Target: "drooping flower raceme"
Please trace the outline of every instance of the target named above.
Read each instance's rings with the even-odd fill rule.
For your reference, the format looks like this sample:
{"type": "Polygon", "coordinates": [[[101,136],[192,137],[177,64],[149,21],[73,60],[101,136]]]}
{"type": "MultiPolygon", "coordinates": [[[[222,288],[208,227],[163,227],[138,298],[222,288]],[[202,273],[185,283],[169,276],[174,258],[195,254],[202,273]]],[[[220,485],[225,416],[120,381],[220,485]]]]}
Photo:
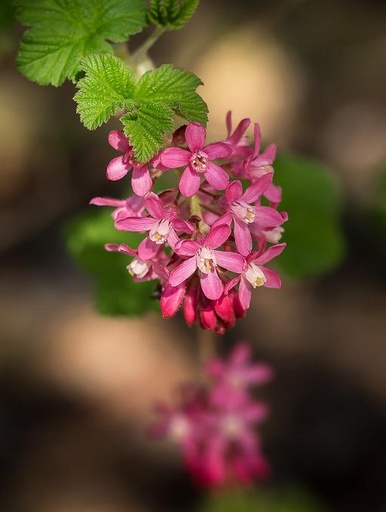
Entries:
{"type": "Polygon", "coordinates": [[[184,465],[199,485],[213,488],[222,487],[233,483],[248,484],[257,479],[263,479],[269,475],[270,467],[262,452],[260,436],[254,428],[267,417],[268,409],[264,403],[253,398],[250,391],[252,386],[262,385],[272,379],[272,368],[265,364],[253,364],[250,360],[250,347],[244,342],[235,346],[227,361],[217,358],[208,362],[206,369],[207,374],[211,379],[210,386],[183,386],[180,391],[180,401],[174,408],[161,404],[155,409],[159,419],[149,428],[152,437],[168,439],[176,444],[181,452],[184,465]]]}
{"type": "Polygon", "coordinates": [[[227,134],[224,140],[206,144],[206,129],[195,121],[176,130],[168,147],[162,150],[146,164],[136,162],[130,142],[122,132],[114,130],[109,134],[109,144],[123,154],[110,162],[107,169],[108,178],[115,180],[124,178],[130,170],[133,194],[124,200],[96,197],[90,203],[100,206],[110,206],[114,208],[112,215],[116,230],[143,233],[143,239],[136,248],[107,244],[106,249],[122,251],[131,259],[127,267],[134,280],[155,280],[160,293],[161,312],[165,318],[172,317],[181,306],[188,326],[198,321],[201,327],[221,334],[234,325],[237,318],[243,317],[250,304],[252,290],[262,286],[274,288],[280,287],[280,276],[264,265],[281,253],[286,244],[280,243],[287,214],[278,210],[281,197],[281,189],[273,184],[276,146],[270,145],[261,153],[260,125],[254,124],[254,142],[250,145],[245,134],[250,124],[250,119],[242,119],[233,132],[230,112],[227,116],[227,134]],[[163,192],[153,186],[164,175],[168,186],[163,192]],[[172,178],[177,178],[176,186],[171,186],[172,178]]]}

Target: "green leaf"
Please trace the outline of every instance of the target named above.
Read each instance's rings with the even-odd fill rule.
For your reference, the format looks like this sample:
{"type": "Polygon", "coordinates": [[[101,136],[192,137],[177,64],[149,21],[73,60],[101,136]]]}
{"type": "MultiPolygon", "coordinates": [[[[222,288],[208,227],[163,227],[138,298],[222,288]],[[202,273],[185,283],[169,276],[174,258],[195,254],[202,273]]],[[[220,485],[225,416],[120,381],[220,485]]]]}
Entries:
{"type": "Polygon", "coordinates": [[[145,313],[150,310],[159,310],[159,302],[150,297],[155,288],[155,281],[135,283],[125,267],[130,262],[131,258],[123,254],[112,252],[107,252],[104,248],[105,243],[125,243],[135,249],[144,235],[117,231],[114,227],[109,209],[103,208],[96,213],[95,209],[72,220],[67,227],[67,244],[69,251],[87,273],[92,277],[94,284],[96,306],[101,313],[109,315],[137,315],[145,313]]]}
{"type": "Polygon", "coordinates": [[[43,85],[51,84],[58,87],[67,79],[74,80],[80,68],[80,62],[83,57],[93,53],[112,53],[112,47],[107,41],[116,43],[126,41],[130,35],[137,33],[146,25],[146,8],[142,0],[15,0],[17,18],[22,23],[30,28],[24,33],[17,59],[18,69],[29,79],[43,85]]]}
{"type": "Polygon", "coordinates": [[[78,84],[79,90],[74,99],[78,102],[77,110],[84,125],[89,129],[94,129],[106,122],[113,116],[117,108],[125,108],[125,100],[133,96],[135,85],[135,81],[131,70],[125,66],[124,62],[120,59],[108,54],[95,54],[87,57],[82,61],[82,68],[86,73],[88,79],[81,79],[78,84]]]}
{"type": "Polygon", "coordinates": [[[277,266],[290,277],[303,278],[324,273],[329,271],[339,264],[345,252],[345,243],[340,224],[340,216],[341,200],[339,187],[336,179],[324,165],[298,156],[280,154],[275,161],[275,182],[281,185],[283,192],[283,199],[280,207],[289,213],[289,219],[285,226],[283,241],[287,242],[287,248],[277,260],[277,266]]]}
{"type": "Polygon", "coordinates": [[[196,121],[205,125],[207,121],[207,105],[195,91],[198,86],[202,84],[201,80],[195,75],[180,69],[173,68],[171,64],[165,64],[156,70],[146,72],[140,79],[136,88],[135,97],[136,103],[135,108],[128,109],[129,113],[121,118],[125,132],[133,146],[138,161],[146,163],[162,146],[164,134],[172,130],[174,114],[180,115],[188,121],[196,121]]]}
{"type": "Polygon", "coordinates": [[[105,122],[113,115],[117,108],[122,108],[125,112],[121,117],[125,133],[129,138],[134,150],[136,158],[139,162],[147,162],[162,146],[165,134],[173,130],[173,121],[176,113],[189,121],[196,121],[206,125],[208,108],[206,104],[194,90],[202,83],[196,75],[180,69],[173,68],[171,64],[166,64],[154,71],[149,71],[144,74],[136,85],[131,71],[127,69],[121,60],[114,56],[101,54],[88,57],[81,63],[86,76],[80,80],[77,85],[79,90],[74,98],[78,105],[77,109],[82,121],[88,129],[93,129],[105,122]]]}
{"type": "Polygon", "coordinates": [[[153,24],[161,28],[164,28],[168,30],[174,30],[182,28],[190,19],[196,10],[199,4],[199,0],[151,0],[147,13],[148,22],[153,24]]]}

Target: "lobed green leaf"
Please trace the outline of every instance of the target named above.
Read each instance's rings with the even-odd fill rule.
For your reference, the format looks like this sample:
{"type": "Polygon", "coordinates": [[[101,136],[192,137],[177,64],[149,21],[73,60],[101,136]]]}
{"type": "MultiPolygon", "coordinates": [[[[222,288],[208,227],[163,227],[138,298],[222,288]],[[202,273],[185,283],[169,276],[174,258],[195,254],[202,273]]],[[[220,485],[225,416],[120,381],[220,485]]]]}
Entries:
{"type": "Polygon", "coordinates": [[[126,68],[123,62],[115,56],[102,54],[90,56],[82,61],[82,68],[87,75],[76,84],[79,90],[74,98],[78,105],[77,110],[86,128],[93,129],[105,122],[114,114],[118,107],[124,111],[121,117],[125,134],[130,138],[130,142],[135,152],[136,158],[139,162],[147,162],[162,146],[165,134],[172,131],[175,113],[180,115],[188,121],[196,121],[206,125],[208,108],[206,104],[195,90],[202,83],[200,79],[192,73],[174,68],[168,63],[155,70],[146,72],[136,84],[132,72],[126,68]]]}
{"type": "Polygon", "coordinates": [[[147,13],[148,22],[165,29],[170,30],[176,30],[182,28],[190,19],[196,10],[199,4],[199,0],[151,0],[147,13]]]}
{"type": "Polygon", "coordinates": [[[24,34],[17,57],[17,64],[20,71],[29,79],[43,85],[51,84],[59,87],[67,78],[74,81],[80,68],[80,61],[86,56],[93,53],[112,53],[112,47],[107,41],[117,43],[126,41],[130,35],[137,33],[146,25],[146,8],[142,0],[16,0],[16,14],[19,21],[30,28],[24,34]]]}
{"type": "Polygon", "coordinates": [[[131,70],[125,66],[123,61],[108,54],[95,54],[85,58],[82,62],[82,68],[86,73],[86,78],[80,79],[77,85],[79,89],[74,98],[77,103],[77,112],[86,128],[93,130],[109,120],[118,108],[124,108],[126,104],[126,100],[134,96],[135,84],[134,77],[131,70]]]}

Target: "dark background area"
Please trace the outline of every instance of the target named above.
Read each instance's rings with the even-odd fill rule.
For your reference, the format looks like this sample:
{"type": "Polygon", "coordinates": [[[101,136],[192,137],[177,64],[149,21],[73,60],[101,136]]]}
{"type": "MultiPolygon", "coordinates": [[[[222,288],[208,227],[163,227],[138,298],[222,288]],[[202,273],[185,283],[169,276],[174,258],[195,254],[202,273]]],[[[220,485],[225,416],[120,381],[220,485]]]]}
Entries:
{"type": "MultiPolygon", "coordinates": [[[[212,139],[225,136],[225,111],[232,109],[235,121],[246,116],[261,124],[264,139],[285,150],[321,160],[331,168],[341,188],[342,203],[341,226],[348,246],[343,262],[326,274],[301,282],[284,277],[281,291],[258,290],[247,318],[216,342],[224,355],[234,342],[247,337],[253,344],[256,358],[271,362],[276,367],[276,380],[262,392],[273,412],[264,426],[265,449],[275,470],[269,486],[300,485],[330,512],[386,512],[386,381],[385,288],[386,224],[382,219],[382,177],[386,171],[386,3],[382,1],[307,0],[275,1],[203,1],[192,22],[181,31],[165,34],[151,53],[157,65],[168,61],[197,73],[206,84],[200,91],[210,107],[209,129],[212,139]]],[[[16,72],[14,61],[20,26],[3,34],[0,67],[0,335],[0,508],[7,512],[103,512],[190,511],[199,507],[202,497],[182,470],[177,453],[168,445],[149,442],[145,435],[155,399],[170,397],[176,384],[197,375],[196,331],[186,328],[181,319],[164,321],[155,314],[133,319],[100,317],[92,307],[92,284],[66,253],[63,229],[70,217],[86,209],[89,199],[97,195],[122,196],[122,186],[105,180],[105,167],[114,154],[105,139],[112,124],[93,133],[83,129],[75,112],[74,89],[70,83],[58,89],[33,85],[16,72]]]]}

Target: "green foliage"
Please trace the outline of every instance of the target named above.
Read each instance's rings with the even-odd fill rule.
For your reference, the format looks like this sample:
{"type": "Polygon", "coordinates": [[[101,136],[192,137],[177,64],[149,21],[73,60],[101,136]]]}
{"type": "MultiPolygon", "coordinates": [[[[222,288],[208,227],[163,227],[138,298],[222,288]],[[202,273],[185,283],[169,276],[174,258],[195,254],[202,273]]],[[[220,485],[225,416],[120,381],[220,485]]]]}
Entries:
{"type": "Polygon", "coordinates": [[[283,198],[280,209],[287,211],[289,215],[289,221],[285,225],[285,232],[283,239],[287,244],[287,248],[277,260],[277,265],[283,272],[292,277],[303,278],[324,273],[330,270],[340,262],[345,252],[345,244],[339,223],[340,207],[340,197],[338,184],[331,173],[322,164],[297,156],[279,155],[275,162],[275,181],[283,188],[283,198]]]}
{"type": "Polygon", "coordinates": [[[80,62],[83,57],[93,53],[112,53],[112,47],[107,41],[116,43],[126,41],[130,35],[137,33],[146,25],[146,8],[142,0],[16,0],[16,14],[19,21],[30,28],[24,33],[17,59],[18,69],[29,79],[43,85],[51,84],[58,87],[67,79],[74,80],[80,68],[80,62]]]}
{"type": "Polygon", "coordinates": [[[174,30],[182,28],[189,20],[197,9],[200,0],[151,0],[147,13],[148,22],[153,24],[161,28],[164,28],[168,30],[174,30]]]}
{"type": "Polygon", "coordinates": [[[136,158],[139,162],[146,162],[162,147],[164,134],[173,130],[174,115],[178,114],[190,121],[197,121],[206,125],[208,107],[195,90],[202,83],[198,77],[192,73],[174,68],[170,64],[166,64],[154,71],[147,71],[136,84],[132,72],[117,58],[110,55],[102,54],[87,56],[81,64],[87,75],[77,83],[79,90],[74,98],[78,104],[77,111],[80,115],[82,121],[87,128],[94,129],[109,119],[118,107],[126,112],[121,118],[125,133],[129,138],[135,152],[136,158]]]}
{"type": "Polygon", "coordinates": [[[284,489],[273,491],[260,491],[256,492],[248,491],[241,492],[241,491],[218,495],[212,498],[200,512],[321,512],[322,508],[306,492],[296,489],[284,489]]]}
{"type": "Polygon", "coordinates": [[[132,259],[126,255],[113,252],[107,252],[104,248],[104,243],[125,243],[131,247],[136,248],[143,235],[131,233],[116,231],[108,208],[103,208],[97,212],[94,210],[74,219],[67,227],[67,243],[69,251],[87,273],[93,278],[95,290],[95,300],[97,308],[101,313],[109,315],[136,315],[145,313],[150,310],[159,310],[159,302],[150,297],[155,288],[155,281],[141,282],[134,282],[125,267],[132,259]]]}
{"type": "Polygon", "coordinates": [[[125,108],[125,100],[133,96],[135,85],[134,75],[121,59],[108,54],[95,54],[87,57],[82,61],[82,68],[86,74],[86,78],[81,79],[77,85],[79,89],[74,98],[78,104],[77,111],[80,115],[81,121],[88,129],[93,130],[109,120],[114,114],[117,108],[125,108]]]}

